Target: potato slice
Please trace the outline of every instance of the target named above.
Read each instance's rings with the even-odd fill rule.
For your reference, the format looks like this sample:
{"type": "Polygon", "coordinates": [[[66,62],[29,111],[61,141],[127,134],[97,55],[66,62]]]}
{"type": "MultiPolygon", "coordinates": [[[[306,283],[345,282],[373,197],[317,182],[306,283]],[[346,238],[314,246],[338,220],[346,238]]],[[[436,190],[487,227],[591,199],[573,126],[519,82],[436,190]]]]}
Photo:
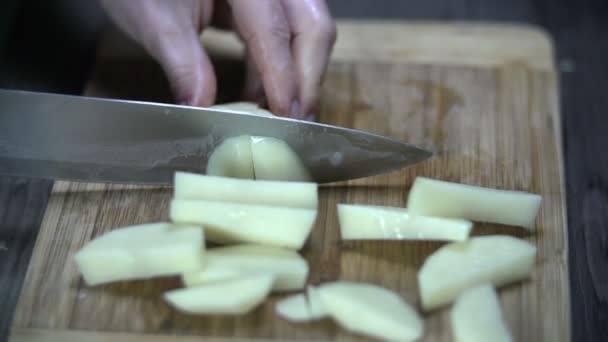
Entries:
{"type": "Polygon", "coordinates": [[[442,247],[428,257],[418,273],[418,279],[423,308],[429,310],[442,306],[451,302],[468,288],[485,283],[493,283],[496,287],[523,279],[529,276],[534,265],[536,251],[536,247],[526,241],[508,236],[495,235],[489,236],[474,237],[467,241],[448,244],[442,247]]]}
{"type": "Polygon", "coordinates": [[[270,111],[260,108],[258,104],[251,102],[244,101],[242,102],[233,102],[224,104],[214,105],[209,108],[216,109],[229,110],[231,111],[260,116],[266,116],[270,117],[274,116],[270,111]]]}
{"type": "Polygon", "coordinates": [[[467,239],[473,226],[471,221],[459,219],[451,219],[414,215],[410,215],[406,209],[388,207],[338,204],[338,212],[341,235],[344,240],[362,239],[409,240],[445,240],[462,241],[467,239]]]}
{"type": "Polygon", "coordinates": [[[226,139],[215,149],[209,158],[207,165],[206,174],[211,175],[237,178],[248,179],[254,179],[254,173],[251,146],[251,139],[249,135],[244,135],[226,139]]]}
{"type": "Polygon", "coordinates": [[[173,290],[165,293],[164,298],[170,305],[183,312],[195,314],[211,314],[230,315],[243,314],[248,312],[258,305],[263,302],[270,292],[274,280],[272,275],[250,275],[228,281],[215,283],[204,286],[173,290]]]}
{"type": "Polygon", "coordinates": [[[330,315],[342,326],[350,331],[382,339],[400,341],[412,341],[421,337],[423,333],[423,321],[416,311],[394,292],[376,285],[339,281],[320,286],[318,289],[321,300],[330,315]]]}
{"type": "Polygon", "coordinates": [[[251,148],[253,160],[255,179],[262,180],[299,181],[310,181],[311,178],[305,166],[299,157],[286,142],[278,139],[266,137],[256,137],[252,137],[251,148]]]}
{"type": "Polygon", "coordinates": [[[313,286],[307,286],[307,295],[309,308],[310,312],[311,320],[326,318],[329,314],[322,301],[320,297],[319,292],[317,288],[313,286]]]}
{"type": "Polygon", "coordinates": [[[251,242],[295,249],[300,249],[307,239],[314,225],[317,214],[316,210],[297,208],[285,208],[257,205],[175,199],[171,202],[170,216],[173,222],[204,224],[206,228],[205,232],[208,240],[219,243],[228,243],[251,242]]]}
{"type": "Polygon", "coordinates": [[[489,284],[479,286],[469,289],[460,295],[455,302],[451,312],[451,319],[454,338],[455,342],[485,342],[489,341],[498,342],[509,342],[514,341],[503,318],[499,301],[495,289],[489,284]]]}
{"type": "Polygon", "coordinates": [[[476,221],[497,223],[518,226],[533,230],[536,218],[541,202],[541,196],[524,192],[500,190],[447,182],[419,177],[415,181],[408,198],[408,209],[411,214],[466,219],[476,221]]]}
{"type": "Polygon", "coordinates": [[[258,181],[202,175],[182,172],[177,172],[175,176],[174,189],[174,197],[180,199],[188,199],[264,205],[273,205],[278,206],[316,209],[318,205],[318,187],[316,183],[269,181],[258,181]]]}
{"type": "Polygon", "coordinates": [[[307,280],[309,269],[307,261],[295,251],[271,246],[251,244],[245,244],[211,249],[206,252],[206,267],[201,271],[184,274],[183,279],[186,286],[195,286],[215,281],[222,276],[226,279],[234,278],[236,274],[274,274],[275,280],[272,290],[281,291],[303,289],[307,280]]]}
{"type": "Polygon", "coordinates": [[[85,281],[89,285],[94,285],[123,280],[142,279],[180,274],[184,272],[193,271],[203,267],[204,238],[203,229],[199,226],[183,226],[178,229],[169,223],[157,223],[125,227],[113,230],[98,237],[89,242],[75,254],[75,260],[85,281]]]}
{"type": "Polygon", "coordinates": [[[312,317],[309,305],[308,304],[306,296],[303,294],[299,294],[290,296],[281,300],[276,303],[275,308],[276,313],[281,317],[289,321],[294,322],[308,322],[312,320],[312,317]]]}

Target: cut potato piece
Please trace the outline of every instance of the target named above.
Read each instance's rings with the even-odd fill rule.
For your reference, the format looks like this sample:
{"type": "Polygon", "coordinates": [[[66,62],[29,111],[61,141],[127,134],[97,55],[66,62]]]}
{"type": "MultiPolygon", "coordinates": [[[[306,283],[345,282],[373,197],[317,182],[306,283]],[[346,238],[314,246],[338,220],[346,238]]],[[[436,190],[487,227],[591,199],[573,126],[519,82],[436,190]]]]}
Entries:
{"type": "Polygon", "coordinates": [[[206,228],[205,232],[208,240],[220,243],[252,242],[296,249],[300,249],[307,239],[314,225],[317,214],[316,210],[297,208],[284,208],[256,205],[174,199],[171,204],[170,215],[173,222],[204,224],[206,228]]]}
{"type": "Polygon", "coordinates": [[[215,283],[204,286],[173,290],[164,294],[165,300],[171,305],[182,312],[197,314],[215,314],[226,315],[243,314],[248,312],[258,305],[263,302],[270,292],[272,287],[273,279],[273,275],[250,275],[224,282],[215,283]]]}
{"type": "Polygon", "coordinates": [[[206,173],[210,175],[248,179],[254,179],[254,171],[252,159],[251,142],[251,137],[246,135],[229,138],[222,142],[213,152],[208,160],[206,173]]]}
{"type": "Polygon", "coordinates": [[[318,204],[318,191],[316,183],[269,181],[259,181],[201,175],[181,172],[177,172],[175,176],[174,197],[180,199],[189,199],[265,205],[272,205],[284,207],[294,207],[316,209],[318,204]]]}
{"type": "Polygon", "coordinates": [[[185,274],[182,279],[187,286],[195,286],[215,281],[219,278],[230,279],[240,272],[242,274],[273,274],[275,278],[273,289],[279,291],[303,289],[306,283],[309,269],[307,261],[295,251],[271,246],[251,244],[247,244],[210,249],[206,254],[206,267],[201,271],[185,274]]]}
{"type": "Polygon", "coordinates": [[[75,260],[84,279],[88,285],[93,285],[123,280],[142,279],[179,274],[203,268],[203,260],[204,242],[203,229],[199,226],[182,226],[178,229],[167,223],[157,223],[133,226],[113,230],[100,236],[89,242],[75,255],[75,260]]]}
{"type": "Polygon", "coordinates": [[[375,285],[340,281],[333,283],[322,285],[318,289],[321,300],[330,315],[342,326],[348,330],[358,333],[382,339],[398,341],[412,341],[421,337],[423,333],[423,321],[416,311],[394,292],[375,285]]]}
{"type": "Polygon", "coordinates": [[[451,319],[454,338],[456,342],[485,342],[489,341],[498,342],[511,342],[513,339],[505,323],[503,318],[499,301],[495,289],[490,285],[487,284],[467,290],[458,297],[455,302],[451,312],[451,319]]]}
{"type": "Polygon", "coordinates": [[[243,101],[245,102],[235,102],[223,104],[216,105],[209,107],[212,109],[218,109],[227,110],[249,114],[261,116],[266,116],[270,117],[274,116],[270,111],[260,108],[257,103],[249,102],[243,101]]]}
{"type": "Polygon", "coordinates": [[[275,306],[276,313],[281,317],[289,321],[296,322],[307,322],[312,320],[310,309],[305,294],[297,294],[278,301],[275,306]]]}
{"type": "Polygon", "coordinates": [[[489,283],[500,286],[526,278],[531,272],[535,261],[536,247],[526,241],[508,236],[488,236],[476,237],[464,242],[452,243],[442,247],[427,258],[419,272],[418,279],[423,308],[427,310],[436,308],[451,302],[466,289],[480,284],[489,283]]]}
{"type": "Polygon", "coordinates": [[[328,313],[320,297],[319,292],[317,288],[313,286],[307,286],[307,293],[308,303],[310,311],[311,320],[317,319],[321,319],[327,317],[328,317],[328,313]]]}
{"type": "Polygon", "coordinates": [[[299,181],[310,181],[311,178],[305,166],[299,157],[286,142],[278,139],[266,137],[252,137],[251,148],[253,160],[255,179],[264,180],[299,181]]]}
{"type": "Polygon", "coordinates": [[[338,204],[338,211],[341,235],[343,240],[362,239],[411,240],[445,240],[462,241],[468,239],[472,226],[472,222],[467,220],[442,218],[416,215],[410,215],[406,209],[387,207],[338,204]]]}
{"type": "Polygon", "coordinates": [[[410,214],[469,219],[475,221],[488,222],[519,226],[529,229],[534,229],[535,220],[541,203],[541,196],[528,193],[485,188],[418,177],[415,181],[408,198],[408,209],[410,214]]]}

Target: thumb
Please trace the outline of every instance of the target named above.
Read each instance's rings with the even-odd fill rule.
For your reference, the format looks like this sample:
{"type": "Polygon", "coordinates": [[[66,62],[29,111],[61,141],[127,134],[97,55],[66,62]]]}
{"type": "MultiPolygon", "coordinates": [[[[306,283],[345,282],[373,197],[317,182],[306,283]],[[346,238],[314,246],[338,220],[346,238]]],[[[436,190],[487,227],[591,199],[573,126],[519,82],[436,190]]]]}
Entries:
{"type": "Polygon", "coordinates": [[[153,38],[152,44],[146,44],[149,52],[160,64],[166,75],[177,103],[194,106],[210,106],[215,102],[217,87],[216,76],[211,62],[201,43],[194,27],[183,32],[183,30],[161,32],[158,36],[153,38]]]}

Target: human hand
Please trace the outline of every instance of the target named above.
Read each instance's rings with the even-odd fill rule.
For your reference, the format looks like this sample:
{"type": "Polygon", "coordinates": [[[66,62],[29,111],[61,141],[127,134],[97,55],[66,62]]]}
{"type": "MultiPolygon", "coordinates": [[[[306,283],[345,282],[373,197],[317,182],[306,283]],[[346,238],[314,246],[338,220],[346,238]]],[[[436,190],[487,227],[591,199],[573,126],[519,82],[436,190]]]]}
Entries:
{"type": "Polygon", "coordinates": [[[336,35],[335,24],[329,13],[325,0],[182,0],[175,1],[157,0],[102,0],[102,4],[116,24],[138,42],[159,62],[167,76],[177,102],[194,106],[208,106],[214,104],[217,88],[216,75],[210,60],[199,39],[201,32],[211,25],[234,29],[244,42],[247,50],[247,69],[243,94],[244,100],[259,102],[265,97],[272,113],[298,118],[307,118],[317,114],[320,88],[336,35]]]}

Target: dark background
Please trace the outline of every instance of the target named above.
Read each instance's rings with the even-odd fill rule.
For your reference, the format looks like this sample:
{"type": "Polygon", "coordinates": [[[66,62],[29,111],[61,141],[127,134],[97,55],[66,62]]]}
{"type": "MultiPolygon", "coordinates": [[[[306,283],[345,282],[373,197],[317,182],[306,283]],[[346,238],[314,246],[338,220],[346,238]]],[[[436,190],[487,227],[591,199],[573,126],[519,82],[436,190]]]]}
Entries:
{"type": "MultiPolygon", "coordinates": [[[[452,21],[487,21],[518,22],[537,25],[549,32],[555,43],[561,83],[561,105],[566,166],[569,237],[569,255],[573,341],[608,341],[608,151],[608,66],[608,0],[559,1],[553,0],[329,0],[332,13],[338,18],[417,19],[452,21]]],[[[93,64],[98,32],[107,22],[95,1],[66,0],[0,0],[0,87],[74,94],[80,94],[93,64]]],[[[0,177],[0,341],[6,338],[13,312],[52,183],[47,181],[0,177]]]]}

